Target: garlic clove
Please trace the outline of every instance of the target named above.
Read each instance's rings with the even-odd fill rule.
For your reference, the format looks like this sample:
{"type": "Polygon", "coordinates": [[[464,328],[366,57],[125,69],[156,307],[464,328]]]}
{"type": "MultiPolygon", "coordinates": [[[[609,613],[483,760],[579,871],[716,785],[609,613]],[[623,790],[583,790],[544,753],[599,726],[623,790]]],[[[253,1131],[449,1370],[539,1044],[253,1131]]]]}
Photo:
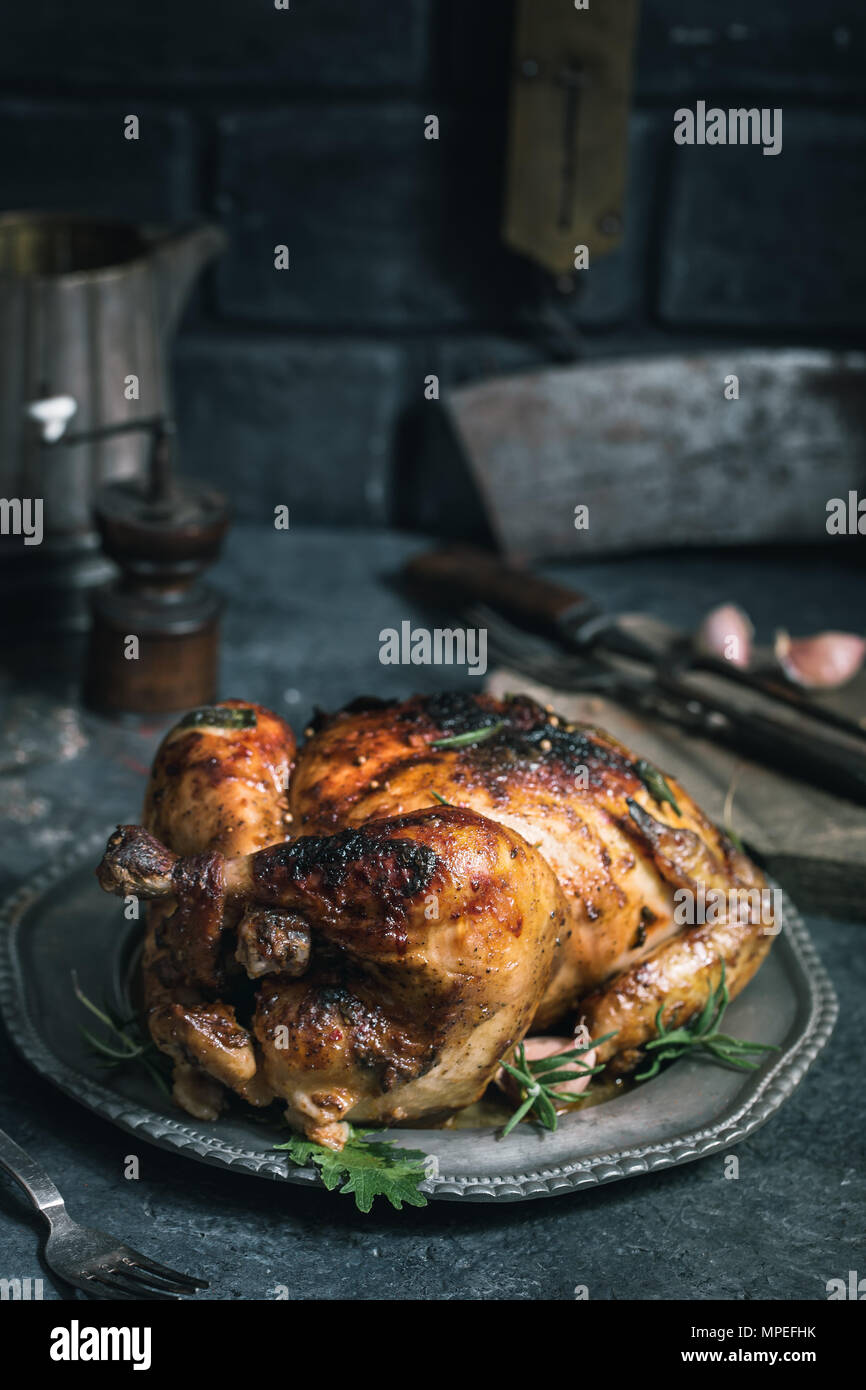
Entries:
{"type": "Polygon", "coordinates": [[[705,615],[695,635],[694,644],[700,652],[730,661],[733,665],[745,668],[750,664],[754,631],[753,624],[744,610],[728,602],[715,608],[705,615]]]}
{"type": "Polygon", "coordinates": [[[859,671],[866,655],[866,640],[855,634],[832,631],[794,640],[784,629],[776,632],[774,647],[776,657],[788,679],[802,687],[831,689],[845,684],[859,671]]]}

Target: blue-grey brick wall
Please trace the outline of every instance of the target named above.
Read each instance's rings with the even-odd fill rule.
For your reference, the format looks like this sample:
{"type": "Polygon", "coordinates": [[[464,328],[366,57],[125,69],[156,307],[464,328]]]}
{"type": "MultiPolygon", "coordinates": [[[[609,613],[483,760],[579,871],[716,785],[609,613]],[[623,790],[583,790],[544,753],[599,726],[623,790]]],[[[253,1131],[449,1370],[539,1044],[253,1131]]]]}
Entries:
{"type": "Polygon", "coordinates": [[[259,517],[280,502],[291,506],[292,522],[397,523],[471,535],[482,525],[459,469],[446,462],[423,381],[434,372],[443,388],[485,375],[566,360],[730,342],[847,345],[861,341],[866,319],[866,13],[860,0],[766,0],[738,7],[712,0],[644,0],[638,47],[624,239],[619,251],[594,263],[574,294],[563,294],[500,242],[502,179],[511,43],[509,0],[292,0],[281,10],[270,0],[190,0],[130,6],[111,0],[31,0],[6,6],[0,55],[0,201],[4,206],[61,209],[146,222],[213,218],[230,233],[230,250],[202,280],[176,343],[173,372],[185,467],[229,489],[239,513],[259,517]],[[677,147],[672,138],[674,109],[704,99],[711,105],[782,106],[784,153],[768,159],[758,149],[677,147]],[[132,112],[140,119],[140,140],[123,139],[123,119],[132,112]],[[440,117],[439,142],[423,139],[424,116],[440,117]],[[290,269],[273,268],[277,244],[289,246],[290,269]]]}
{"type": "Polygon", "coordinates": [[[784,106],[784,150],[776,157],[743,158],[743,147],[685,147],[677,151],[663,235],[659,308],[665,321],[736,327],[759,313],[766,327],[819,331],[836,327],[863,328],[866,299],[866,255],[851,240],[855,225],[863,236],[866,195],[866,116],[784,106]]]}

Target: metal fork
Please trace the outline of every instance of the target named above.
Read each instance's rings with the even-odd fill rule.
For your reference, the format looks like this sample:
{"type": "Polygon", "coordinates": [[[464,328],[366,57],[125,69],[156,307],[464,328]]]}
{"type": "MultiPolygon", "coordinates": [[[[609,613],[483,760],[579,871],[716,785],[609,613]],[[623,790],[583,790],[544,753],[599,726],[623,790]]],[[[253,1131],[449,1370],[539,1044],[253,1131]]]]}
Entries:
{"type": "Polygon", "coordinates": [[[120,1300],[174,1299],[209,1287],[207,1283],[177,1272],[148,1258],[104,1232],[79,1225],[69,1217],[62,1196],[44,1169],[11,1139],[4,1131],[0,1130],[0,1164],[19,1184],[50,1228],[44,1252],[46,1263],[62,1280],[83,1290],[94,1298],[120,1300]]]}
{"type": "Polygon", "coordinates": [[[687,732],[725,744],[742,755],[866,805],[866,759],[859,752],[815,730],[799,728],[763,714],[756,708],[742,709],[716,694],[709,696],[684,684],[680,678],[658,670],[650,677],[626,674],[596,659],[553,655],[535,636],[525,640],[524,634],[498,615],[476,607],[472,620],[488,630],[488,654],[534,680],[557,689],[600,694],[645,716],[659,718],[687,732]]]}
{"type": "Polygon", "coordinates": [[[467,611],[467,621],[487,630],[488,654],[498,663],[510,666],[522,674],[541,683],[572,691],[604,694],[624,685],[625,681],[619,672],[590,654],[585,656],[567,655],[552,647],[546,639],[518,628],[486,605],[476,604],[467,611]]]}

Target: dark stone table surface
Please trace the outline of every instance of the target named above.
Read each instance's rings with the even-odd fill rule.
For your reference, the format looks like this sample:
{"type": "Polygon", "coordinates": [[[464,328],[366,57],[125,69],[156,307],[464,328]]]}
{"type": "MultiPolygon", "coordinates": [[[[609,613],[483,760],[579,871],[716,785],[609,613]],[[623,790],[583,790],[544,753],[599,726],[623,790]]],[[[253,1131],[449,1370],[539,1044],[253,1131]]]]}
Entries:
{"type": "MultiPolygon", "coordinates": [[[[587,1285],[591,1299],[824,1299],[826,1280],[866,1268],[864,1244],[866,1095],[862,1077],[866,1003],[866,924],[810,919],[810,929],[839,995],[842,1013],[834,1037],[791,1100],[766,1126],[738,1147],[740,1179],[725,1180],[722,1154],[663,1173],[538,1202],[489,1206],[437,1203],[420,1210],[356,1212],[350,1199],[218,1171],[136,1142],[66,1098],[33,1073],[5,1041],[0,1079],[0,1124],[49,1168],[78,1220],[106,1227],[162,1261],[208,1276],[214,1299],[269,1299],[284,1284],[294,1299],[572,1299],[576,1285],[587,1285]],[[123,1179],[124,1156],[139,1152],[140,1180],[123,1179]]],[[[232,598],[225,618],[221,692],[270,704],[301,730],[313,706],[333,707],[361,693],[396,695],[474,682],[457,670],[379,665],[379,630],[404,620],[430,621],[386,580],[420,541],[390,533],[268,530],[236,527],[214,581],[232,598]]],[[[6,651],[0,694],[0,891],[107,822],[137,818],[148,764],[167,721],[133,719],[112,723],[81,711],[75,697],[79,645],[48,642],[6,651]]],[[[847,554],[826,550],[654,556],[549,568],[549,574],[578,583],[610,606],[642,607],[676,623],[693,624],[712,604],[731,598],[749,609],[763,641],[780,625],[805,633],[828,626],[866,631],[866,584],[847,554]]],[[[44,1277],[46,1298],[62,1296],[39,1262],[41,1230],[13,1185],[0,1177],[0,1277],[44,1277]]]]}

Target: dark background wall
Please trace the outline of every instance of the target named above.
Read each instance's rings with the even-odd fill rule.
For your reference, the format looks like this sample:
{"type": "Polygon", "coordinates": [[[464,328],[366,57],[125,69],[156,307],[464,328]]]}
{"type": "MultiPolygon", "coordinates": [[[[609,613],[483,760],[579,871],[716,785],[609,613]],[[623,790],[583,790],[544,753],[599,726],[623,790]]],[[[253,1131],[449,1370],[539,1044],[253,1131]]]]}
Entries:
{"type": "Polygon", "coordinates": [[[562,295],[499,240],[512,10],[503,0],[292,0],[289,12],[274,10],[273,0],[177,0],[171,4],[118,4],[116,0],[32,0],[4,6],[0,55],[0,203],[78,211],[143,221],[218,219],[231,235],[231,249],[199,287],[176,344],[174,375],[186,467],[229,488],[240,513],[257,516],[278,501],[291,505],[293,524],[320,520],[455,529],[423,445],[433,408],[423,402],[424,376],[435,371],[444,387],[482,375],[567,359],[735,342],[851,345],[861,341],[866,312],[866,11],[856,0],[751,0],[739,6],[712,0],[643,0],[624,245],[594,265],[574,295],[562,295]],[[673,110],[702,98],[713,104],[779,105],[784,111],[784,152],[776,159],[733,148],[681,149],[673,143],[673,110]],[[292,269],[274,271],[273,247],[288,244],[292,269]],[[428,111],[441,118],[439,142],[422,138],[428,111]],[[123,139],[123,117],[140,116],[140,140],[123,139]]]}

